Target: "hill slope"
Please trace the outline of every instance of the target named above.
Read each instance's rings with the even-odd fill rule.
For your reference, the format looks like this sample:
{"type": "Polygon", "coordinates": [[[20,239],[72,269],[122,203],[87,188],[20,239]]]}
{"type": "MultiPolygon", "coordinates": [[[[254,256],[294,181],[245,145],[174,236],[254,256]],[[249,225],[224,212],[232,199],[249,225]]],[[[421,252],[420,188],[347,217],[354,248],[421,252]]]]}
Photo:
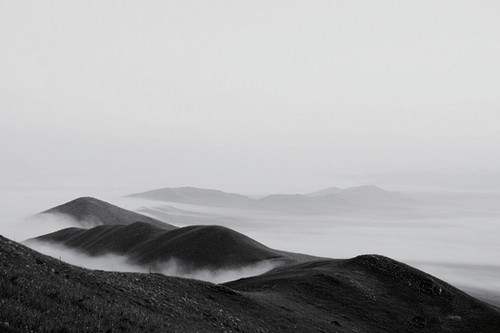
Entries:
{"type": "Polygon", "coordinates": [[[479,301],[448,284],[436,278],[414,268],[386,257],[374,255],[363,255],[352,259],[342,260],[324,260],[280,267],[262,275],[226,283],[227,287],[251,294],[259,294],[271,303],[286,304],[286,309],[291,312],[298,312],[305,308],[313,307],[321,313],[320,318],[328,317],[337,331],[381,332],[494,332],[499,326],[500,314],[498,309],[479,301]]]}
{"type": "MultiPolygon", "coordinates": [[[[254,301],[250,298],[227,288],[200,281],[168,277],[156,274],[120,273],[87,270],[70,265],[47,256],[42,255],[26,247],[0,236],[0,332],[112,332],[216,332],[229,331],[264,332],[272,330],[275,326],[270,318],[263,322],[262,317],[273,310],[254,301]]],[[[285,324],[289,321],[287,316],[276,314],[272,316],[285,324]]]]}
{"type": "Polygon", "coordinates": [[[56,243],[80,250],[94,256],[112,253],[128,256],[133,263],[156,267],[172,259],[180,260],[187,271],[194,269],[221,269],[236,268],[254,264],[266,260],[272,260],[278,263],[289,262],[297,262],[297,258],[289,256],[284,252],[275,251],[242,234],[225,227],[217,226],[191,226],[168,231],[143,223],[138,222],[128,225],[99,226],[91,229],[69,228],[35,238],[29,241],[38,241],[56,243]]]}
{"type": "Polygon", "coordinates": [[[405,265],[383,257],[363,256],[348,260],[327,260],[283,267],[262,276],[233,282],[223,286],[192,280],[168,277],[156,274],[116,273],[81,269],[43,255],[0,236],[0,332],[103,331],[195,332],[364,332],[497,332],[500,325],[500,314],[497,310],[466,295],[445,283],[405,265]]]}
{"type": "Polygon", "coordinates": [[[129,224],[140,221],[141,222],[145,222],[167,230],[172,230],[177,228],[171,225],[144,215],[133,212],[91,197],[82,197],[52,208],[39,214],[61,214],[69,216],[84,226],[108,225],[129,224]]]}

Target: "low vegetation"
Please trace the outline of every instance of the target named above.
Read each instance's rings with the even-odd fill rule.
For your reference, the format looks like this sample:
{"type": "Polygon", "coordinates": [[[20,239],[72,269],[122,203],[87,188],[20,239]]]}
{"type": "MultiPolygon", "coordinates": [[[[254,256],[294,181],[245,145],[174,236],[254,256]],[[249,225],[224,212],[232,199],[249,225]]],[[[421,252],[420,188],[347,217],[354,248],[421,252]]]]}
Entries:
{"type": "Polygon", "coordinates": [[[393,332],[495,332],[500,325],[500,314],[497,309],[480,302],[439,280],[385,257],[365,256],[350,260],[324,260],[282,267],[260,276],[222,285],[155,274],[121,273],[85,270],[40,254],[21,245],[0,236],[0,332],[218,332],[393,332]]]}

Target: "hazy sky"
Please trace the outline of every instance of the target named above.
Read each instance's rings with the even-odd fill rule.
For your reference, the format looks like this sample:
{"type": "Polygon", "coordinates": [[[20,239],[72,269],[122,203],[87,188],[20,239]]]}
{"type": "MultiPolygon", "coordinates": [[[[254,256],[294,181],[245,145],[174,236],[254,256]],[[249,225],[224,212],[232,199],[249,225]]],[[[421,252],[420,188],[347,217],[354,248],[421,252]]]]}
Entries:
{"type": "Polygon", "coordinates": [[[213,1],[0,1],[0,184],[13,187],[28,186],[108,185],[127,184],[148,187],[192,185],[233,190],[291,189],[297,184],[329,184],[336,175],[346,173],[403,172],[427,170],[445,172],[500,169],[500,3],[496,1],[464,0],[442,1],[346,1],[213,1]]]}

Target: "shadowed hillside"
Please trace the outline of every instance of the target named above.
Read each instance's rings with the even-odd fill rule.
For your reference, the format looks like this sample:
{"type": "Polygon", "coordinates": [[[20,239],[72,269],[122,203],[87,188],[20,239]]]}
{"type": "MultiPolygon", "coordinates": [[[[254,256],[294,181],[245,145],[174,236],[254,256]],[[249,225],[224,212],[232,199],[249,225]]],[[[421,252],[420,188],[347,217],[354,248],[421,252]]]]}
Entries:
{"type": "Polygon", "coordinates": [[[93,256],[103,255],[111,253],[125,255],[134,263],[149,266],[154,266],[173,259],[180,260],[187,271],[194,269],[225,269],[241,267],[258,263],[267,260],[283,263],[297,262],[312,258],[307,256],[298,257],[299,255],[273,250],[242,234],[227,228],[219,226],[191,226],[168,231],[153,226],[145,223],[138,222],[128,225],[99,226],[91,229],[69,228],[35,238],[28,241],[39,241],[59,244],[82,251],[93,256]]]}
{"type": "Polygon", "coordinates": [[[26,247],[0,236],[0,332],[112,332],[218,332],[229,331],[264,332],[275,331],[279,326],[273,321],[278,320],[291,330],[290,317],[287,313],[274,313],[270,319],[273,308],[227,288],[200,281],[168,277],[158,274],[118,273],[88,270],[72,266],[47,256],[42,255],[26,247]]]}
{"type": "Polygon", "coordinates": [[[500,315],[497,310],[468,296],[443,282],[403,264],[378,256],[363,256],[348,260],[325,260],[283,267],[261,276],[237,281],[220,286],[200,281],[168,277],[157,274],[117,273],[87,270],[69,265],[36,252],[0,236],[0,332],[109,331],[178,332],[409,332],[496,332],[500,324],[500,315]]]}
{"type": "Polygon", "coordinates": [[[448,284],[436,278],[414,268],[386,257],[374,255],[364,255],[346,260],[323,260],[279,267],[262,275],[226,283],[227,287],[252,294],[259,294],[273,304],[286,304],[285,308],[292,313],[299,312],[306,307],[314,307],[320,318],[330,317],[336,331],[377,332],[493,332],[500,327],[500,314],[497,308],[481,302],[448,284]]]}
{"type": "Polygon", "coordinates": [[[128,224],[140,221],[168,230],[172,230],[177,228],[171,225],[144,215],[139,214],[91,197],[81,197],[61,205],[54,207],[39,214],[62,214],[70,217],[85,226],[128,224]]]}

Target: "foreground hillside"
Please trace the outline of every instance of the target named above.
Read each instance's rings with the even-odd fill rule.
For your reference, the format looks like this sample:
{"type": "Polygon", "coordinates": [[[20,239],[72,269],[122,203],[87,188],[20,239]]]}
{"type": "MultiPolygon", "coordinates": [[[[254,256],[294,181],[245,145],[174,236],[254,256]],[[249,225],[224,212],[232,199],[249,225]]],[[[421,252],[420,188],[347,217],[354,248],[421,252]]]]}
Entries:
{"type": "Polygon", "coordinates": [[[50,257],[45,256],[0,236],[0,332],[18,332],[22,331],[65,332],[69,331],[88,332],[118,332],[122,331],[151,332],[164,332],[175,331],[184,332],[237,330],[256,331],[260,328],[266,330],[258,318],[262,313],[261,306],[247,297],[234,292],[225,287],[199,281],[167,277],[157,274],[117,273],[87,270],[69,265],[50,257]]]}
{"type": "Polygon", "coordinates": [[[281,267],[264,275],[234,282],[221,286],[199,281],[168,277],[156,274],[119,273],[92,271],[72,266],[43,255],[0,236],[0,332],[36,331],[57,331],[118,332],[122,331],[159,332],[278,332],[497,332],[500,325],[500,313],[492,307],[480,302],[445,283],[410,267],[387,258],[378,256],[363,256],[348,260],[324,260],[281,267]]]}
{"type": "Polygon", "coordinates": [[[386,257],[375,255],[363,255],[351,259],[343,260],[322,260],[280,267],[262,275],[226,283],[229,288],[253,294],[257,293],[271,299],[277,295],[286,297],[286,308],[292,312],[299,312],[306,307],[314,307],[318,317],[329,317],[337,327],[352,327],[359,331],[373,332],[378,331],[397,332],[425,331],[430,332],[496,332],[499,326],[500,313],[492,307],[475,299],[445,282],[409,266],[386,257]]]}

